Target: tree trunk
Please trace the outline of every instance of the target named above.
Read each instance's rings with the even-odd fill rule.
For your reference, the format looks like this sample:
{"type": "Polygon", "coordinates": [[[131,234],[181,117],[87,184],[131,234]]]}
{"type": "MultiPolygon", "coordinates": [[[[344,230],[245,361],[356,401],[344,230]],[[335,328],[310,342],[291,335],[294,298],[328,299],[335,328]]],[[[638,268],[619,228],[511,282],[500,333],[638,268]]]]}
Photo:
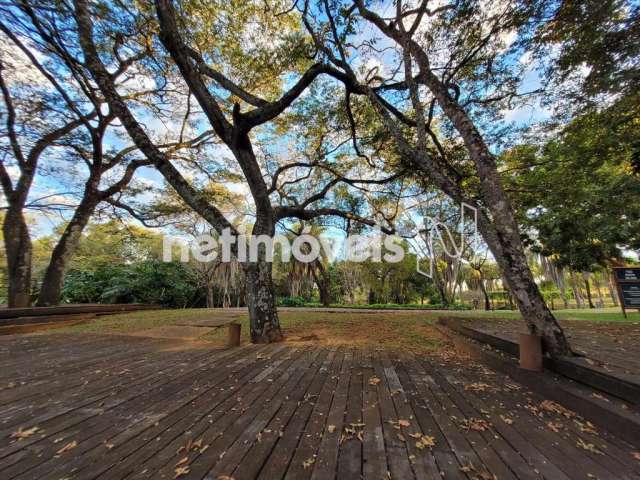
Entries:
{"type": "Polygon", "coordinates": [[[206,307],[209,308],[214,308],[215,306],[214,293],[214,289],[212,283],[208,280],[207,279],[206,288],[206,307]]]}
{"type": "Polygon", "coordinates": [[[495,220],[495,214],[492,222],[488,221],[487,217],[479,212],[478,219],[478,227],[498,264],[506,282],[506,286],[515,300],[530,333],[541,336],[545,350],[554,356],[571,354],[571,350],[562,329],[545,302],[536,284],[529,268],[517,229],[505,228],[498,231],[494,226],[495,220]]]}
{"type": "Polygon", "coordinates": [[[249,314],[251,339],[253,343],[269,343],[282,340],[282,334],[280,329],[279,320],[276,307],[271,275],[272,271],[272,264],[263,260],[259,260],[256,262],[249,262],[246,266],[247,290],[247,303],[249,314]]]}
{"type": "Polygon", "coordinates": [[[321,274],[318,279],[317,286],[318,284],[320,300],[321,304],[325,307],[329,307],[331,303],[330,284],[329,280],[325,274],[321,274]]]}
{"type": "Polygon", "coordinates": [[[583,272],[583,277],[587,296],[588,304],[590,309],[595,309],[595,307],[592,300],[592,296],[590,286],[589,277],[589,273],[587,272],[583,272]]]}
{"type": "Polygon", "coordinates": [[[60,302],[62,290],[66,273],[68,269],[70,261],[78,246],[82,232],[88,223],[98,202],[97,198],[91,195],[91,198],[84,199],[75,211],[74,215],[66,227],[60,239],[52,252],[51,258],[45,273],[37,303],[38,306],[58,305],[60,302]]]}
{"type": "Polygon", "coordinates": [[[615,281],[612,274],[608,274],[608,287],[610,294],[612,300],[613,306],[618,306],[617,288],[615,286],[615,281]]]}
{"type": "Polygon", "coordinates": [[[319,260],[317,260],[313,269],[312,273],[317,286],[319,291],[320,300],[321,304],[325,307],[329,307],[331,303],[331,285],[329,272],[319,260]]]}
{"type": "Polygon", "coordinates": [[[485,311],[490,311],[491,309],[491,305],[489,296],[483,279],[481,277],[479,282],[481,291],[483,295],[484,299],[484,307],[485,311]]]}
{"type": "Polygon", "coordinates": [[[578,281],[575,274],[572,270],[570,274],[571,281],[571,285],[576,303],[576,307],[580,310],[583,306],[584,301],[580,291],[578,281]]]}
{"type": "MultiPolygon", "coordinates": [[[[260,244],[257,250],[257,261],[253,262],[249,259],[245,262],[246,282],[246,296],[250,322],[251,343],[268,343],[281,341],[282,337],[276,305],[272,276],[272,263],[266,261],[266,250],[264,244],[260,244]]],[[[260,207],[258,206],[257,218],[252,233],[256,237],[263,234],[274,236],[275,227],[272,221],[260,212],[260,207]]]]}
{"type": "Polygon", "coordinates": [[[4,219],[3,230],[5,247],[7,260],[8,286],[8,305],[10,308],[19,307],[29,307],[31,302],[30,298],[32,269],[32,245],[27,224],[22,211],[9,208],[4,219]]]}
{"type": "Polygon", "coordinates": [[[594,285],[596,288],[596,292],[598,296],[598,305],[597,303],[598,308],[604,308],[605,304],[604,299],[601,286],[602,288],[601,282],[597,275],[593,276],[594,281],[594,285]]]}

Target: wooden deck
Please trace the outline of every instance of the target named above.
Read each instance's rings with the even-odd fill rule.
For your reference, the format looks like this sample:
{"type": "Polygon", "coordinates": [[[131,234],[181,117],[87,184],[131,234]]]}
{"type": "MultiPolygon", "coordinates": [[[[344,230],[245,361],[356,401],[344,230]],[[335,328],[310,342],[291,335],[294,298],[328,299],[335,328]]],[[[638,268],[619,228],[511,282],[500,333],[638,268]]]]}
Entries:
{"type": "Polygon", "coordinates": [[[177,348],[174,341],[120,336],[46,335],[0,337],[0,479],[148,478],[241,479],[265,478],[346,479],[535,479],[640,479],[640,448],[592,428],[589,423],[495,372],[451,355],[425,358],[385,351],[280,344],[229,349],[177,348]]]}

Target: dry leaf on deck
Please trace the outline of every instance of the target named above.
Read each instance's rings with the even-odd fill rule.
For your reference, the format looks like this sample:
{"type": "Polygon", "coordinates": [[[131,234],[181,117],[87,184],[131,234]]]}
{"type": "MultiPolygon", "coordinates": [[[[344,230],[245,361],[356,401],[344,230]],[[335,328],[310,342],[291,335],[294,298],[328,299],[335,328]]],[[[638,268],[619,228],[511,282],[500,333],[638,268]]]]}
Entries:
{"type": "Polygon", "coordinates": [[[334,433],[336,429],[336,426],[334,425],[328,425],[327,429],[329,433],[334,433]]]}
{"type": "Polygon", "coordinates": [[[575,412],[569,410],[557,403],[550,400],[545,400],[540,403],[540,408],[548,412],[553,413],[564,416],[567,418],[572,418],[576,416],[575,412]]]}
{"type": "Polygon", "coordinates": [[[190,470],[188,466],[181,466],[177,468],[174,471],[175,474],[174,479],[187,474],[191,471],[190,470]]]}
{"type": "Polygon", "coordinates": [[[407,420],[400,419],[399,421],[398,419],[398,425],[402,427],[408,427],[410,426],[410,422],[407,420]]]}
{"type": "Polygon", "coordinates": [[[369,385],[373,385],[374,386],[378,385],[381,381],[379,377],[374,376],[369,379],[369,385]]]}
{"type": "Polygon", "coordinates": [[[74,440],[74,441],[68,443],[63,447],[56,452],[57,455],[60,455],[70,450],[71,450],[77,446],[77,441],[74,440]]]}
{"type": "Polygon", "coordinates": [[[420,449],[429,448],[431,448],[435,446],[435,439],[433,436],[429,436],[423,435],[420,440],[416,443],[416,447],[420,449]]]}
{"type": "Polygon", "coordinates": [[[21,440],[27,438],[28,438],[34,434],[39,431],[39,427],[35,426],[34,427],[24,430],[21,427],[16,431],[11,434],[11,438],[21,440]]]}
{"type": "Polygon", "coordinates": [[[500,417],[504,423],[505,423],[508,425],[512,425],[513,423],[513,419],[505,415],[500,415],[500,417]]]}
{"type": "Polygon", "coordinates": [[[491,389],[491,386],[485,383],[477,382],[466,385],[465,385],[464,389],[468,391],[472,391],[477,392],[486,391],[487,389],[491,389]]]}
{"type": "Polygon", "coordinates": [[[310,458],[302,462],[302,464],[304,469],[310,468],[315,462],[315,458],[310,458]]]}
{"type": "Polygon", "coordinates": [[[464,419],[461,423],[462,427],[469,431],[471,430],[476,431],[484,431],[489,429],[490,425],[488,422],[482,419],[472,418],[464,419]]]}
{"type": "Polygon", "coordinates": [[[177,467],[185,464],[188,463],[189,459],[188,457],[183,457],[182,459],[177,462],[175,466],[177,467]]]}
{"type": "Polygon", "coordinates": [[[547,425],[550,429],[556,433],[560,433],[559,432],[564,426],[562,423],[558,422],[548,422],[547,425]]]}
{"type": "Polygon", "coordinates": [[[598,433],[595,427],[592,423],[588,421],[583,422],[574,419],[574,423],[576,423],[582,432],[587,433],[594,435],[598,435],[598,433]]]}
{"type": "Polygon", "coordinates": [[[586,442],[581,439],[578,439],[576,445],[581,448],[592,453],[600,455],[604,455],[604,453],[596,448],[595,445],[586,442]]]}

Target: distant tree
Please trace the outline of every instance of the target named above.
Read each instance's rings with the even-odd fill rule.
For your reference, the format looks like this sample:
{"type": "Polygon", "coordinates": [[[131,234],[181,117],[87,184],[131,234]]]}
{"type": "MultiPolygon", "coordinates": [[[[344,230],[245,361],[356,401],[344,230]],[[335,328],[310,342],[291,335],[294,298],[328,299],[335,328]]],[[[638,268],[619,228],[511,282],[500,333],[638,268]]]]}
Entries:
{"type": "Polygon", "coordinates": [[[427,182],[444,192],[457,203],[465,202],[478,208],[478,228],[492,251],[530,332],[541,335],[546,349],[553,355],[566,355],[571,351],[563,331],[544,301],[529,268],[511,203],[505,191],[495,156],[490,147],[490,135],[498,133],[492,120],[500,119],[499,108],[512,104],[523,94],[517,90],[523,66],[513,60],[513,46],[508,38],[526,24],[532,13],[529,2],[509,2],[497,5],[480,2],[446,2],[435,7],[429,2],[420,2],[415,8],[401,1],[394,2],[394,8],[382,13],[372,8],[368,2],[358,0],[353,3],[324,1],[315,6],[308,2],[304,3],[304,19],[320,53],[330,63],[344,72],[346,87],[352,95],[365,96],[371,103],[405,161],[427,182]],[[385,57],[385,68],[372,67],[363,72],[357,70],[350,59],[379,54],[379,48],[375,41],[363,42],[356,38],[363,24],[375,26],[377,34],[393,45],[395,53],[385,57]],[[452,156],[443,145],[443,135],[462,147],[452,156]]]}
{"type": "MultiPolygon", "coordinates": [[[[38,305],[51,305],[59,302],[65,275],[84,229],[100,204],[129,211],[125,199],[146,190],[133,180],[138,168],[152,164],[147,158],[140,158],[135,146],[122,142],[116,148],[113,138],[118,135],[114,122],[116,116],[98,92],[90,86],[90,77],[83,68],[79,52],[67,41],[65,27],[55,22],[50,10],[32,2],[7,2],[0,7],[5,21],[0,22],[1,37],[7,42],[0,53],[0,88],[2,92],[4,121],[2,132],[7,140],[1,143],[0,180],[8,205],[3,226],[8,262],[9,288],[9,304],[13,306],[30,303],[32,242],[25,216],[27,210],[62,214],[67,220],[51,251],[38,296],[38,305]],[[38,175],[42,179],[64,185],[65,190],[35,198],[31,188],[38,175]],[[18,174],[9,174],[11,169],[17,170],[18,174]]],[[[144,45],[134,54],[128,57],[121,34],[115,34],[116,67],[113,73],[113,80],[127,86],[126,99],[143,105],[155,91],[134,84],[132,66],[150,55],[150,47],[144,45]]],[[[159,143],[166,156],[172,157],[182,149],[196,147],[211,137],[205,132],[201,137],[159,143]]]]}
{"type": "Polygon", "coordinates": [[[640,203],[636,201],[640,194],[640,177],[632,174],[633,152],[636,144],[640,141],[638,113],[619,130],[609,121],[619,109],[617,104],[600,113],[589,112],[577,118],[542,148],[531,146],[521,146],[507,152],[501,158],[509,175],[508,187],[518,211],[518,217],[527,234],[527,242],[531,249],[553,260],[555,268],[567,268],[577,272],[593,272],[621,260],[625,249],[640,250],[640,203]]]}

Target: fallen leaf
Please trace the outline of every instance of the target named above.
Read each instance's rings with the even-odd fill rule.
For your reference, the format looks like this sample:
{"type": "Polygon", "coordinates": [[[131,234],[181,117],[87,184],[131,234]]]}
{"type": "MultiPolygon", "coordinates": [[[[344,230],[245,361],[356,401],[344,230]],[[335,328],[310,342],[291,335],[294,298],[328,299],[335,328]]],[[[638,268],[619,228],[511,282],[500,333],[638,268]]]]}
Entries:
{"type": "Polygon", "coordinates": [[[77,441],[74,440],[74,441],[68,443],[56,452],[57,455],[60,455],[70,450],[71,450],[77,446],[77,441]]]}
{"type": "Polygon", "coordinates": [[[39,431],[39,427],[35,426],[24,431],[21,426],[17,431],[16,431],[11,434],[11,438],[21,440],[27,438],[28,438],[34,434],[39,431]]]}
{"type": "Polygon", "coordinates": [[[632,455],[636,460],[640,461],[640,452],[633,452],[632,455]]]}
{"type": "Polygon", "coordinates": [[[423,435],[420,440],[416,443],[416,447],[420,449],[429,448],[431,448],[435,446],[435,438],[432,436],[427,436],[423,435]]]}
{"type": "Polygon", "coordinates": [[[594,444],[588,443],[582,440],[583,439],[578,439],[577,443],[577,446],[583,449],[592,453],[600,455],[604,455],[603,451],[598,450],[594,444]]]}
{"type": "Polygon", "coordinates": [[[375,386],[379,384],[381,381],[379,377],[374,376],[369,379],[369,385],[375,386]]]}
{"type": "Polygon", "coordinates": [[[302,462],[302,464],[304,469],[310,468],[315,462],[315,458],[310,458],[302,462]]]}
{"type": "Polygon", "coordinates": [[[500,417],[505,424],[509,425],[513,424],[513,419],[505,415],[500,415],[500,417]]]}
{"type": "Polygon", "coordinates": [[[177,467],[185,464],[188,463],[189,459],[188,457],[183,457],[182,459],[178,461],[175,465],[177,467]]]}
{"type": "Polygon", "coordinates": [[[410,426],[410,422],[406,420],[401,419],[399,420],[398,421],[398,425],[402,427],[408,427],[410,426]]]}
{"type": "Polygon", "coordinates": [[[472,391],[477,392],[486,391],[487,389],[491,389],[491,386],[485,383],[477,382],[466,385],[465,385],[464,389],[468,391],[472,391]]]}
{"type": "Polygon", "coordinates": [[[175,474],[174,479],[187,474],[191,471],[190,470],[188,466],[181,466],[177,468],[174,471],[175,474]]]}
{"type": "Polygon", "coordinates": [[[548,412],[553,413],[564,416],[567,418],[572,418],[576,416],[575,412],[569,410],[557,403],[550,400],[545,400],[540,403],[540,408],[548,412]]]}
{"type": "Polygon", "coordinates": [[[328,425],[327,429],[329,433],[334,433],[336,429],[336,426],[334,425],[328,425]]]}
{"type": "Polygon", "coordinates": [[[482,419],[472,418],[467,419],[463,419],[461,423],[462,427],[469,431],[471,430],[476,431],[483,431],[487,430],[490,426],[488,422],[482,419]]]}
{"type": "Polygon", "coordinates": [[[588,421],[582,422],[576,419],[574,419],[574,423],[576,423],[582,432],[587,433],[594,435],[598,435],[598,433],[595,427],[592,423],[588,421]]]}
{"type": "Polygon", "coordinates": [[[556,433],[559,433],[562,428],[564,428],[564,426],[562,423],[558,422],[551,422],[551,421],[547,423],[547,425],[550,429],[556,433]]]}

